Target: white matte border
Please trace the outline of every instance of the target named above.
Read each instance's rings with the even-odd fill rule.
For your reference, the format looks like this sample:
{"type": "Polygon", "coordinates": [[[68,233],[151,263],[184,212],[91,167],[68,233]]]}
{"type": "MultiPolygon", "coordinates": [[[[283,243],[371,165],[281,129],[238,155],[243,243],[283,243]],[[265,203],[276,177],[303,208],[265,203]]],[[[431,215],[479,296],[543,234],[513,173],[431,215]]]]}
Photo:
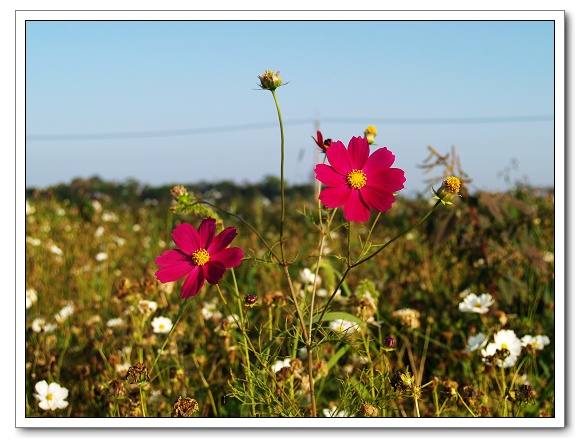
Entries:
{"type": "Polygon", "coordinates": [[[564,11],[361,11],[357,10],[327,11],[171,11],[15,11],[16,66],[16,288],[16,427],[61,428],[289,428],[466,428],[559,428],[565,426],[565,368],[564,364],[565,344],[565,287],[565,243],[564,239],[565,217],[565,73],[564,69],[565,51],[564,11]],[[555,272],[555,354],[556,360],[555,383],[555,417],[543,419],[535,418],[424,418],[420,419],[404,418],[375,419],[357,418],[338,419],[328,418],[219,418],[215,419],[201,418],[178,419],[164,418],[59,418],[25,417],[25,310],[20,298],[25,296],[25,272],[20,268],[25,266],[25,26],[27,20],[270,20],[414,20],[435,21],[439,20],[470,21],[502,20],[509,21],[535,20],[554,21],[555,31],[555,103],[554,107],[555,127],[555,264],[558,268],[555,272]]]}

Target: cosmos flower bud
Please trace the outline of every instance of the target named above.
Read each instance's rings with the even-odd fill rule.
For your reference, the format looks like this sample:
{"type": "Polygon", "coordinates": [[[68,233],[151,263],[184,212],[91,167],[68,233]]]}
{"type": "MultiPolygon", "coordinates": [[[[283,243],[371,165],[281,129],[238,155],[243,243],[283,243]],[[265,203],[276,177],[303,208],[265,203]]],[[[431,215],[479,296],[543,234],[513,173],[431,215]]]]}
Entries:
{"type": "Polygon", "coordinates": [[[257,300],[257,296],[253,294],[249,294],[245,296],[244,300],[247,305],[253,305],[255,304],[257,300]]]}
{"type": "Polygon", "coordinates": [[[444,205],[451,204],[451,200],[458,195],[461,185],[460,181],[457,177],[451,176],[444,180],[439,188],[435,194],[435,199],[439,199],[444,205]]]}
{"type": "Polygon", "coordinates": [[[393,336],[389,336],[385,338],[384,343],[385,348],[394,348],[396,345],[396,340],[393,336]]]}
{"type": "Polygon", "coordinates": [[[260,79],[260,87],[265,90],[269,90],[272,91],[279,87],[283,84],[280,75],[280,71],[275,73],[269,70],[266,70],[263,75],[257,77],[260,79]]]}
{"type": "Polygon", "coordinates": [[[371,125],[367,127],[364,133],[364,136],[367,140],[369,144],[373,144],[375,140],[377,133],[376,127],[371,125]]]}

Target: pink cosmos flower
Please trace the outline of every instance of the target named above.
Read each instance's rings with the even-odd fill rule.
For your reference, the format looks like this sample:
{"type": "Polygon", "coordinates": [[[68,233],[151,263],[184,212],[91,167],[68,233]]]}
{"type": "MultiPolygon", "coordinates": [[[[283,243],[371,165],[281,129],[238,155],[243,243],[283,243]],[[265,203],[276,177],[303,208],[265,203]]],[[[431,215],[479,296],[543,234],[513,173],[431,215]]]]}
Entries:
{"type": "Polygon", "coordinates": [[[231,227],[227,228],[215,237],[216,221],[212,218],[206,218],[201,223],[198,230],[188,223],[182,223],[173,230],[172,237],[178,249],[167,250],[157,257],[155,262],[160,268],[155,274],[158,280],[164,283],[175,281],[186,276],[180,298],[187,298],[197,295],[206,280],[211,284],[217,284],[224,274],[226,269],[238,266],[243,258],[243,249],[227,247],[233,240],[237,234],[236,228],[231,227]]]}
{"type": "Polygon", "coordinates": [[[367,139],[360,137],[353,137],[350,141],[347,150],[342,142],[338,141],[331,143],[326,152],[330,166],[325,164],[318,164],[315,169],[316,177],[321,183],[327,186],[319,195],[319,200],[326,206],[330,208],[344,207],[344,214],[347,221],[364,222],[370,218],[370,209],[385,212],[389,210],[395,201],[394,192],[403,189],[406,180],[403,170],[391,167],[396,157],[386,148],[381,148],[370,154],[370,147],[367,139]]]}

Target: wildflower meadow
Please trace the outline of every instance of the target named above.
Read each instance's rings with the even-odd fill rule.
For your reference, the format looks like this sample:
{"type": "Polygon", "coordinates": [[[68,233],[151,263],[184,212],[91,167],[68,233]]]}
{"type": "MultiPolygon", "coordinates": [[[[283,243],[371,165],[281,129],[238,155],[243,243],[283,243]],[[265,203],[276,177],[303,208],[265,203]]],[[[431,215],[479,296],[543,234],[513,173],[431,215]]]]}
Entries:
{"type": "Polygon", "coordinates": [[[423,418],[555,418],[555,363],[554,191],[516,182],[504,193],[472,189],[470,176],[461,167],[459,151],[428,147],[421,166],[400,166],[396,148],[381,143],[381,133],[371,123],[357,135],[326,135],[322,128],[312,137],[323,161],[313,168],[314,185],[288,186],[284,177],[283,93],[287,87],[279,73],[268,70],[258,77],[258,95],[269,95],[280,126],[280,174],[243,187],[227,181],[150,187],[129,181],[119,185],[96,177],[26,192],[26,315],[25,332],[26,417],[178,417],[423,418]],[[429,195],[403,196],[408,171],[422,172],[429,195]]]}

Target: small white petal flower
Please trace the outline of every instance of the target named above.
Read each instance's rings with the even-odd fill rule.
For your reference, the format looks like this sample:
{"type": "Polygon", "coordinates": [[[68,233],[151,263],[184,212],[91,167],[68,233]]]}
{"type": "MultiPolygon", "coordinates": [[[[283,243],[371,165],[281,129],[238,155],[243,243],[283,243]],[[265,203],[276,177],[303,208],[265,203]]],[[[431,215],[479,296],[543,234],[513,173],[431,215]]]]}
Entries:
{"type": "Polygon", "coordinates": [[[99,252],[95,257],[97,261],[101,262],[107,259],[108,257],[109,256],[105,253],[103,252],[99,252]]]}
{"type": "Polygon", "coordinates": [[[115,213],[106,211],[102,213],[101,218],[104,222],[118,222],[118,217],[115,213]]]}
{"type": "Polygon", "coordinates": [[[320,276],[316,275],[313,272],[309,271],[311,270],[306,268],[302,270],[299,273],[300,282],[304,284],[311,285],[313,285],[316,281],[316,285],[318,285],[322,282],[320,276]]]}
{"type": "Polygon", "coordinates": [[[56,255],[61,256],[63,255],[63,251],[59,247],[54,244],[51,244],[49,247],[50,252],[51,252],[56,255]]]}
{"type": "Polygon", "coordinates": [[[542,335],[530,336],[532,335],[527,335],[521,338],[521,342],[523,347],[530,346],[535,350],[541,350],[550,343],[550,339],[546,336],[542,335]]]}
{"type": "Polygon", "coordinates": [[[463,312],[471,312],[475,313],[484,314],[489,311],[489,307],[495,303],[490,294],[482,294],[478,296],[470,292],[465,299],[459,305],[459,310],[463,312]]]}
{"type": "Polygon", "coordinates": [[[479,333],[476,335],[468,338],[467,344],[465,348],[465,352],[473,352],[479,350],[483,348],[487,342],[487,338],[483,333],[479,333]]]}
{"type": "Polygon", "coordinates": [[[35,389],[37,393],[34,393],[34,397],[39,401],[39,407],[44,410],[50,410],[63,409],[67,407],[69,403],[65,400],[68,396],[68,389],[61,386],[53,381],[50,385],[44,380],[43,380],[35,384],[35,389]]]}
{"type": "Polygon", "coordinates": [[[41,240],[28,236],[26,236],[26,243],[30,244],[33,246],[38,246],[41,244],[41,240]]]}
{"type": "Polygon", "coordinates": [[[74,307],[72,304],[68,304],[65,306],[54,316],[57,323],[61,324],[69,318],[74,312],[74,307]]]}
{"type": "Polygon", "coordinates": [[[338,319],[330,322],[329,327],[336,332],[341,333],[352,334],[352,333],[360,330],[360,326],[353,322],[346,320],[342,319],[338,319]]]}
{"type": "Polygon", "coordinates": [[[27,289],[26,292],[26,307],[27,309],[37,302],[37,293],[35,289],[27,289]]]}
{"type": "Polygon", "coordinates": [[[168,333],[170,332],[173,325],[172,320],[166,317],[156,317],[152,320],[151,324],[153,328],[154,333],[168,333]]]}
{"type": "Polygon", "coordinates": [[[105,230],[103,226],[99,226],[96,230],[94,234],[94,237],[97,238],[101,237],[104,233],[105,230]]]}
{"type": "Polygon", "coordinates": [[[140,300],[138,304],[138,309],[141,314],[148,316],[152,314],[157,310],[158,306],[157,302],[145,300],[140,300]]]}
{"type": "Polygon", "coordinates": [[[482,355],[485,361],[485,356],[493,356],[498,350],[507,349],[509,353],[505,359],[501,359],[497,361],[496,365],[500,367],[506,368],[514,366],[521,352],[522,343],[513,330],[499,330],[494,336],[494,341],[489,343],[485,349],[482,349],[482,355]]]}
{"type": "Polygon", "coordinates": [[[272,373],[276,373],[284,367],[290,367],[290,364],[291,358],[285,358],[284,360],[280,360],[275,362],[271,367],[272,373]]]}
{"type": "Polygon", "coordinates": [[[32,330],[37,333],[42,333],[40,332],[48,333],[53,331],[57,328],[56,324],[50,324],[46,322],[44,318],[38,318],[34,319],[31,325],[32,330]]]}
{"type": "Polygon", "coordinates": [[[344,410],[340,411],[337,411],[337,408],[338,407],[334,406],[329,409],[323,409],[323,415],[326,417],[353,417],[353,415],[348,414],[348,412],[344,410]]]}
{"type": "Polygon", "coordinates": [[[31,215],[35,213],[35,207],[30,204],[28,200],[26,200],[26,215],[31,215]]]}
{"type": "Polygon", "coordinates": [[[201,313],[204,319],[205,320],[209,320],[213,318],[218,319],[223,317],[222,313],[216,310],[217,304],[217,298],[215,298],[210,302],[203,302],[203,306],[201,310],[201,313]]]}
{"type": "Polygon", "coordinates": [[[125,323],[125,321],[121,318],[111,318],[113,319],[109,319],[106,323],[106,326],[111,328],[123,326],[125,323]]]}

